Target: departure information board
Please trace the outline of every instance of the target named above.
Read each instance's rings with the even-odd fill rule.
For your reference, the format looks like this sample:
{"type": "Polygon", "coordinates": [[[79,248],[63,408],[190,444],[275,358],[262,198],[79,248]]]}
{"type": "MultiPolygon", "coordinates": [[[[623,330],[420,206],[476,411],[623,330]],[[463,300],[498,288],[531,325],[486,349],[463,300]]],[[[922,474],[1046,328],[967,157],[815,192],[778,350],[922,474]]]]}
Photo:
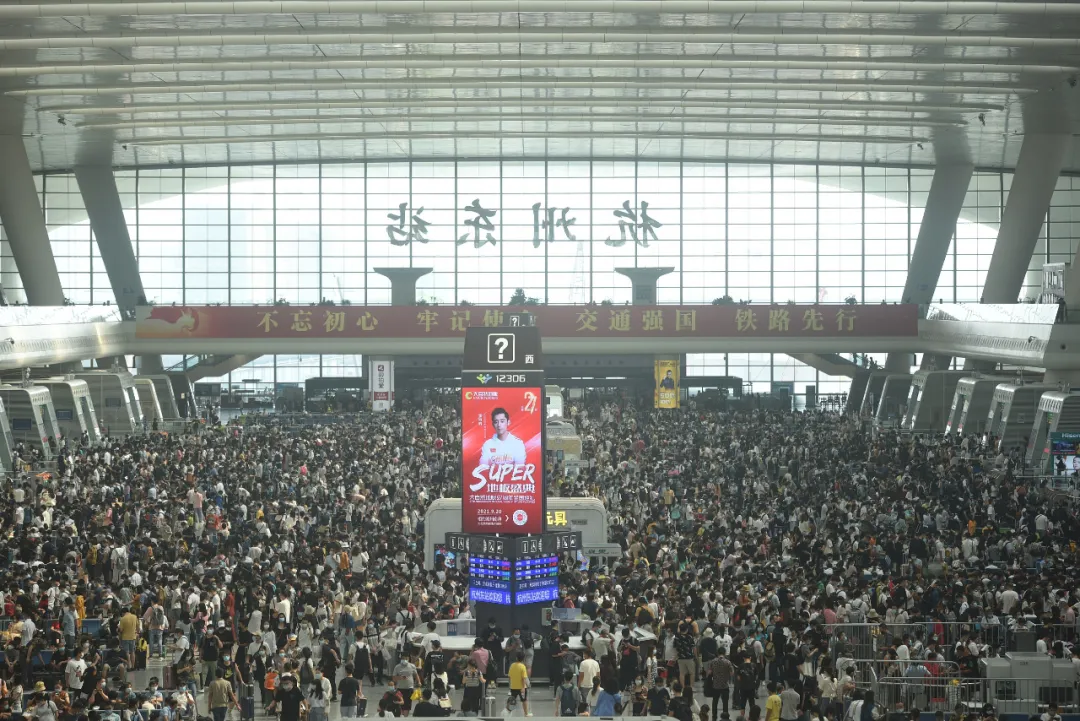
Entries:
{"type": "Polygon", "coordinates": [[[530,558],[525,558],[514,561],[514,581],[513,585],[514,603],[518,605],[553,601],[559,597],[559,558],[555,554],[530,558]]]}
{"type": "Polygon", "coordinates": [[[512,582],[512,563],[509,559],[470,555],[468,560],[469,582],[469,595],[470,601],[506,605],[511,604],[512,582]]]}

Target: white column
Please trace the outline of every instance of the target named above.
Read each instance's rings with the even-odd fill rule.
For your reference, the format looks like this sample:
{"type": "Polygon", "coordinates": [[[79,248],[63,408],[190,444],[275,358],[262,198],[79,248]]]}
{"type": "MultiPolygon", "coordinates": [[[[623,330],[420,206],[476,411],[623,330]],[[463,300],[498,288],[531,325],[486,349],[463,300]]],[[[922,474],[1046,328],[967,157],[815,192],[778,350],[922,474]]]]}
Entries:
{"type": "MultiPolygon", "coordinates": [[[[904,303],[927,303],[932,301],[946,256],[953,237],[973,171],[973,166],[969,162],[937,166],[934,173],[917,239],[913,250],[902,298],[904,303]]],[[[887,356],[885,369],[896,372],[909,372],[909,353],[892,352],[887,356]]]]}
{"type": "Polygon", "coordinates": [[[3,223],[14,260],[19,270],[28,302],[33,305],[63,305],[64,298],[29,160],[21,136],[5,134],[0,136],[0,158],[4,159],[3,170],[0,174],[0,219],[3,223]]]}
{"type": "Polygon", "coordinates": [[[1071,139],[1069,133],[1041,133],[1027,135],[1023,142],[999,229],[997,240],[988,270],[981,299],[985,303],[1013,303],[1017,301],[1055,188],[1056,182],[1069,149],[1071,139]]]}

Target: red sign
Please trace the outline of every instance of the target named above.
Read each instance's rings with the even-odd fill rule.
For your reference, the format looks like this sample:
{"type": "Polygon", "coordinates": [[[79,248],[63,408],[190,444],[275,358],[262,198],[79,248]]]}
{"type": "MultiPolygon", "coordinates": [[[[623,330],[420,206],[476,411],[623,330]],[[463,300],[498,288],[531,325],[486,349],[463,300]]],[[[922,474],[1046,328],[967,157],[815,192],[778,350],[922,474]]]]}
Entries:
{"type": "Polygon", "coordinates": [[[462,390],[462,526],[464,533],[540,534],[544,529],[544,512],[542,424],[541,392],[539,388],[466,388],[462,390]]]}
{"type": "Polygon", "coordinates": [[[154,307],[144,310],[136,322],[136,338],[144,339],[218,338],[223,339],[290,338],[463,338],[467,327],[504,327],[506,313],[525,310],[533,314],[543,337],[608,338],[633,337],[767,338],[772,337],[918,337],[918,306],[914,304],[890,305],[853,305],[559,306],[552,305],[523,308],[468,306],[218,306],[154,307]]]}

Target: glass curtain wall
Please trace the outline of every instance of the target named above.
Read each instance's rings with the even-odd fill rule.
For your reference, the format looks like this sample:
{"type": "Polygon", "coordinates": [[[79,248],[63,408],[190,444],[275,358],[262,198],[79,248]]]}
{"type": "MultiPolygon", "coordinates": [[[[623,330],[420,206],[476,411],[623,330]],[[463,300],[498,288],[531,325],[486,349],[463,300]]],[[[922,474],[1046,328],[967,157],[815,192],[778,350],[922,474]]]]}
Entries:
{"type": "MultiPolygon", "coordinates": [[[[420,266],[434,269],[418,283],[418,296],[433,303],[506,303],[515,291],[548,303],[629,302],[630,284],[614,268],[635,265],[673,267],[658,286],[659,303],[709,303],[724,296],[756,302],[899,302],[933,172],[927,169],[839,166],[548,160],[366,163],[177,168],[117,171],[117,181],[148,299],[159,304],[314,302],[389,303],[389,282],[373,270],[382,267],[420,266]]],[[[114,299],[72,174],[50,174],[37,178],[65,294],[76,303],[100,303],[114,299]]],[[[978,301],[1012,175],[979,171],[974,176],[935,295],[943,301],[978,301]]],[[[698,354],[688,356],[689,373],[740,375],[763,393],[775,382],[817,385],[819,394],[846,392],[847,380],[828,377],[781,354],[698,354]]],[[[1071,260],[1080,232],[1080,178],[1061,178],[1021,298],[1035,293],[1042,262],[1071,260]]],[[[267,356],[231,376],[287,383],[360,365],[353,357],[267,356]]]]}

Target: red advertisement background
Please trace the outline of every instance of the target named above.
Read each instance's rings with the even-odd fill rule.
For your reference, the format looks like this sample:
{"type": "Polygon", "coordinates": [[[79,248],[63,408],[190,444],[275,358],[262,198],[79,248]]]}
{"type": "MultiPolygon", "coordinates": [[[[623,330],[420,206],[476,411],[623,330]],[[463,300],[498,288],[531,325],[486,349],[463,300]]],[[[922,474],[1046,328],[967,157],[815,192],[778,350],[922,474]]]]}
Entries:
{"type": "Polygon", "coordinates": [[[163,306],[141,309],[136,324],[137,339],[369,338],[463,338],[467,326],[494,327],[506,325],[505,314],[525,310],[533,314],[543,337],[622,338],[753,337],[757,338],[790,337],[918,337],[918,305],[784,305],[585,306],[553,305],[524,308],[485,306],[163,306]]]}
{"type": "MultiPolygon", "coordinates": [[[[462,528],[465,533],[539,534],[544,531],[543,496],[542,396],[540,388],[463,388],[462,393],[462,528]],[[494,502],[480,499],[488,492],[486,487],[473,493],[469,484],[476,482],[472,472],[478,467],[484,444],[495,435],[491,415],[497,407],[505,408],[510,416],[509,433],[520,439],[526,448],[526,463],[534,466],[535,491],[528,503],[519,503],[508,500],[494,502]],[[481,511],[499,511],[500,523],[491,525],[480,522],[481,511]],[[514,512],[522,509],[528,516],[525,525],[516,525],[511,518],[514,512]],[[531,412],[525,410],[530,392],[533,398],[531,412]],[[493,394],[498,398],[485,398],[493,394]]],[[[511,482],[508,475],[505,482],[511,482]]]]}

